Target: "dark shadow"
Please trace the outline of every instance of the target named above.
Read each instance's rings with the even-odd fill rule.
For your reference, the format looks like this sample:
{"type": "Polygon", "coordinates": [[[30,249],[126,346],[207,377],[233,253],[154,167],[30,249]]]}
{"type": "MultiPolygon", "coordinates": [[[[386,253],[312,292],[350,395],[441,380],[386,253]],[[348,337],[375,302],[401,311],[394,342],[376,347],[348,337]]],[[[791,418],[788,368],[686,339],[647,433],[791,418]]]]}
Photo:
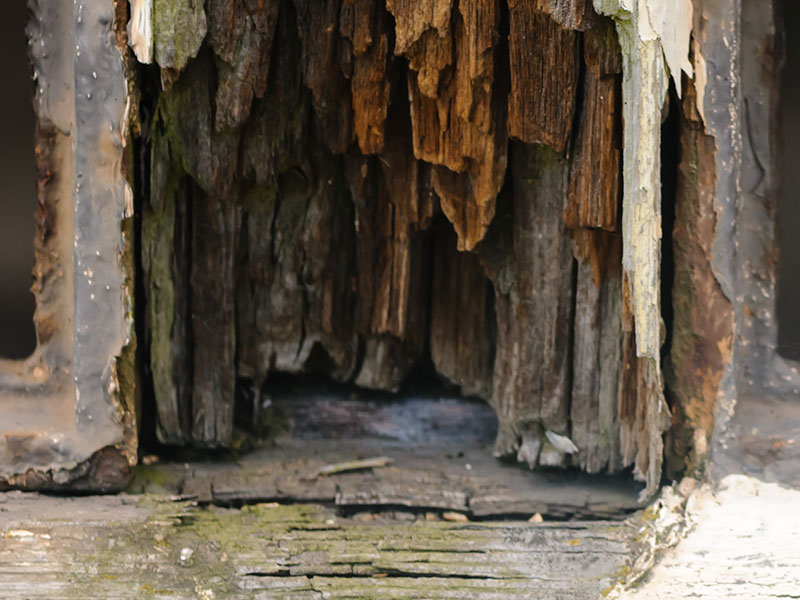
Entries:
{"type": "Polygon", "coordinates": [[[36,342],[33,320],[35,301],[30,291],[34,258],[33,243],[35,230],[34,211],[36,204],[36,173],[34,147],[33,85],[25,29],[29,16],[25,0],[15,0],[5,4],[4,18],[0,24],[0,68],[4,89],[0,97],[0,132],[2,132],[0,152],[0,179],[3,183],[0,199],[0,356],[15,359],[25,358],[33,352],[36,342]]]}
{"type": "MultiPolygon", "coordinates": [[[[781,191],[779,199],[777,224],[780,259],[778,267],[777,316],[778,320],[778,351],[782,356],[795,360],[800,360],[800,262],[800,172],[800,37],[786,33],[785,42],[786,59],[782,74],[779,123],[780,147],[782,156],[781,191]]],[[[794,0],[784,0],[782,4],[785,32],[792,32],[800,22],[800,4],[794,0]]]]}

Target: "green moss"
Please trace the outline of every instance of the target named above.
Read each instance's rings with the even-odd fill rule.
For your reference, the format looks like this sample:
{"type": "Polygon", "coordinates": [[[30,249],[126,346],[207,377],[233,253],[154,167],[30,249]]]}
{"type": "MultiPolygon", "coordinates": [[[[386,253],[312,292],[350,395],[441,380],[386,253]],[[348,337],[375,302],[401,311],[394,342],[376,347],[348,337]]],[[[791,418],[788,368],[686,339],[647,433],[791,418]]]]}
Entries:
{"type": "Polygon", "coordinates": [[[181,71],[192,57],[196,56],[207,31],[207,24],[204,8],[204,3],[193,0],[153,0],[153,37],[156,62],[163,68],[181,71]]]}
{"type": "Polygon", "coordinates": [[[135,494],[148,493],[171,493],[177,488],[178,478],[174,473],[162,469],[157,465],[137,465],[133,471],[133,476],[126,490],[127,493],[135,494]]]}

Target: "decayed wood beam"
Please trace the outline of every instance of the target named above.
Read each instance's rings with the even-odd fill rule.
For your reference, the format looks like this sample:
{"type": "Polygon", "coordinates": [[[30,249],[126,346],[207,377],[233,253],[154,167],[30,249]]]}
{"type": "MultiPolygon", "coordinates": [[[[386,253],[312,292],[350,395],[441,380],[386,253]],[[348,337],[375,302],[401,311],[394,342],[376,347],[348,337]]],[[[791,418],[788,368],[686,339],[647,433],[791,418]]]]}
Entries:
{"type": "Polygon", "coordinates": [[[312,91],[314,109],[322,139],[333,153],[344,153],[353,141],[353,115],[350,85],[337,63],[341,49],[341,42],[338,36],[338,26],[342,0],[295,0],[294,4],[296,12],[296,23],[302,44],[301,66],[304,84],[312,91]]]}
{"type": "Polygon", "coordinates": [[[397,48],[406,48],[405,54],[409,59],[408,84],[412,125],[413,148],[415,157],[435,165],[433,183],[444,213],[456,228],[460,250],[472,250],[483,237],[494,215],[496,197],[505,178],[507,149],[506,114],[503,83],[495,78],[496,35],[500,14],[496,0],[487,1],[469,0],[459,4],[449,20],[443,17],[450,3],[437,3],[414,8],[411,4],[391,3],[388,7],[395,17],[398,29],[404,33],[397,48]],[[444,42],[440,35],[450,30],[452,51],[438,46],[444,42]]]}
{"type": "Polygon", "coordinates": [[[492,404],[498,413],[499,429],[495,452],[499,455],[516,455],[522,463],[560,465],[565,463],[565,448],[557,448],[546,433],[568,436],[568,379],[572,316],[572,289],[573,265],[569,234],[561,216],[566,201],[568,162],[547,146],[516,143],[513,150],[512,169],[515,183],[511,216],[498,216],[505,228],[487,241],[482,253],[495,288],[495,309],[497,317],[497,346],[494,366],[492,404]]]}
{"type": "Polygon", "coordinates": [[[434,230],[434,259],[430,325],[430,346],[431,358],[438,373],[460,387],[461,394],[489,399],[492,393],[492,370],[494,359],[494,333],[493,312],[491,308],[493,291],[476,254],[456,251],[456,240],[448,225],[434,230]]]}
{"type": "Polygon", "coordinates": [[[371,0],[345,0],[342,4],[340,23],[340,30],[343,37],[350,40],[352,47],[352,65],[351,84],[353,107],[354,130],[361,152],[366,155],[379,153],[384,147],[384,130],[389,105],[391,85],[389,70],[391,57],[389,53],[389,40],[390,32],[386,22],[388,15],[381,5],[371,0]]]}
{"type": "Polygon", "coordinates": [[[618,42],[611,21],[599,18],[596,25],[584,33],[584,56],[586,67],[584,74],[583,97],[572,169],[570,177],[569,198],[564,217],[570,227],[601,228],[610,231],[620,231],[621,167],[622,150],[621,127],[620,74],[622,68],[618,42]]]}
{"type": "Polygon", "coordinates": [[[191,196],[192,205],[190,286],[191,310],[191,342],[193,351],[191,404],[192,408],[192,438],[196,444],[212,447],[229,445],[233,434],[235,375],[235,294],[236,272],[235,258],[241,215],[239,208],[232,198],[224,199],[206,193],[195,186],[191,196]]]}
{"type": "Polygon", "coordinates": [[[621,240],[618,236],[601,231],[579,229],[571,232],[574,254],[578,260],[575,296],[575,311],[572,350],[572,378],[570,402],[570,438],[579,450],[574,458],[580,467],[590,473],[605,471],[612,473],[624,467],[620,450],[619,402],[623,387],[623,334],[621,316],[622,309],[621,240]]]}
{"type": "Polygon", "coordinates": [[[633,462],[635,473],[647,481],[647,493],[654,493],[660,481],[663,447],[661,432],[667,427],[669,412],[664,399],[660,359],[661,342],[660,286],[661,238],[660,145],[661,112],[668,86],[668,64],[678,89],[681,85],[681,68],[691,74],[691,66],[688,62],[688,45],[692,24],[692,5],[683,0],[678,23],[671,21],[667,3],[660,0],[638,0],[630,3],[618,0],[597,0],[594,8],[615,19],[623,60],[623,105],[624,127],[622,232],[623,238],[623,298],[632,320],[624,326],[635,338],[636,369],[637,385],[630,381],[626,387],[629,401],[621,404],[622,448],[625,462],[633,462]]]}
{"type": "Polygon", "coordinates": [[[153,53],[156,62],[161,68],[161,78],[163,87],[169,87],[191,60],[197,55],[208,30],[207,20],[203,4],[192,0],[152,0],[152,33],[153,53]]]}
{"type": "Polygon", "coordinates": [[[280,0],[248,0],[233,3],[226,0],[210,0],[206,7],[208,23],[208,41],[215,50],[218,80],[215,98],[215,126],[219,129],[226,127],[238,127],[248,119],[253,99],[262,97],[266,89],[274,35],[278,16],[280,0]]]}
{"type": "Polygon", "coordinates": [[[548,14],[565,29],[578,30],[582,31],[594,26],[596,15],[591,0],[535,0],[531,3],[539,10],[548,14]]]}
{"type": "Polygon", "coordinates": [[[509,5],[509,50],[511,86],[508,102],[508,127],[509,135],[524,142],[546,144],[559,152],[564,152],[571,132],[579,74],[578,37],[574,31],[563,28],[532,2],[521,0],[510,0],[509,5]]]}

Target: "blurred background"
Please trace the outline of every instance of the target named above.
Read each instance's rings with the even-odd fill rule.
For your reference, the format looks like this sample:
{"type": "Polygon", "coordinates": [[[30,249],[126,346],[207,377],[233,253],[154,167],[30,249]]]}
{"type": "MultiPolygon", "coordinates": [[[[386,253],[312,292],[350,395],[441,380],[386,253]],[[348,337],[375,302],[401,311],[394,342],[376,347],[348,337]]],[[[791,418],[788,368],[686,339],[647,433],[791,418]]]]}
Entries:
{"type": "Polygon", "coordinates": [[[782,182],[778,213],[778,229],[780,254],[778,274],[778,296],[779,352],[785,357],[800,361],[800,35],[796,32],[800,22],[800,0],[783,0],[783,8],[785,29],[786,60],[782,76],[781,112],[778,125],[782,140],[782,182]]]}
{"type": "Polygon", "coordinates": [[[0,189],[0,358],[25,358],[35,349],[35,334],[33,325],[34,299],[30,291],[34,256],[33,243],[35,229],[34,212],[36,201],[36,177],[34,153],[34,139],[33,86],[25,30],[28,20],[27,0],[5,0],[3,17],[0,21],[0,81],[2,85],[0,96],[0,178],[2,182],[0,189]]]}

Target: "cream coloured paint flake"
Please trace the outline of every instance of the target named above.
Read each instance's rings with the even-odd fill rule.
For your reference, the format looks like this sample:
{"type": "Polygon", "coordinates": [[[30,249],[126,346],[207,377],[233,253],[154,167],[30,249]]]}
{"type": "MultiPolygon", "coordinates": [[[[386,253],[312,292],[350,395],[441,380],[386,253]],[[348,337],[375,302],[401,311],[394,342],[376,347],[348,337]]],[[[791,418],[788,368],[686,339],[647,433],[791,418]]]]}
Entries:
{"type": "Polygon", "coordinates": [[[132,0],[131,5],[131,18],[128,25],[129,44],[140,63],[150,64],[153,60],[152,0],[132,0]]]}

